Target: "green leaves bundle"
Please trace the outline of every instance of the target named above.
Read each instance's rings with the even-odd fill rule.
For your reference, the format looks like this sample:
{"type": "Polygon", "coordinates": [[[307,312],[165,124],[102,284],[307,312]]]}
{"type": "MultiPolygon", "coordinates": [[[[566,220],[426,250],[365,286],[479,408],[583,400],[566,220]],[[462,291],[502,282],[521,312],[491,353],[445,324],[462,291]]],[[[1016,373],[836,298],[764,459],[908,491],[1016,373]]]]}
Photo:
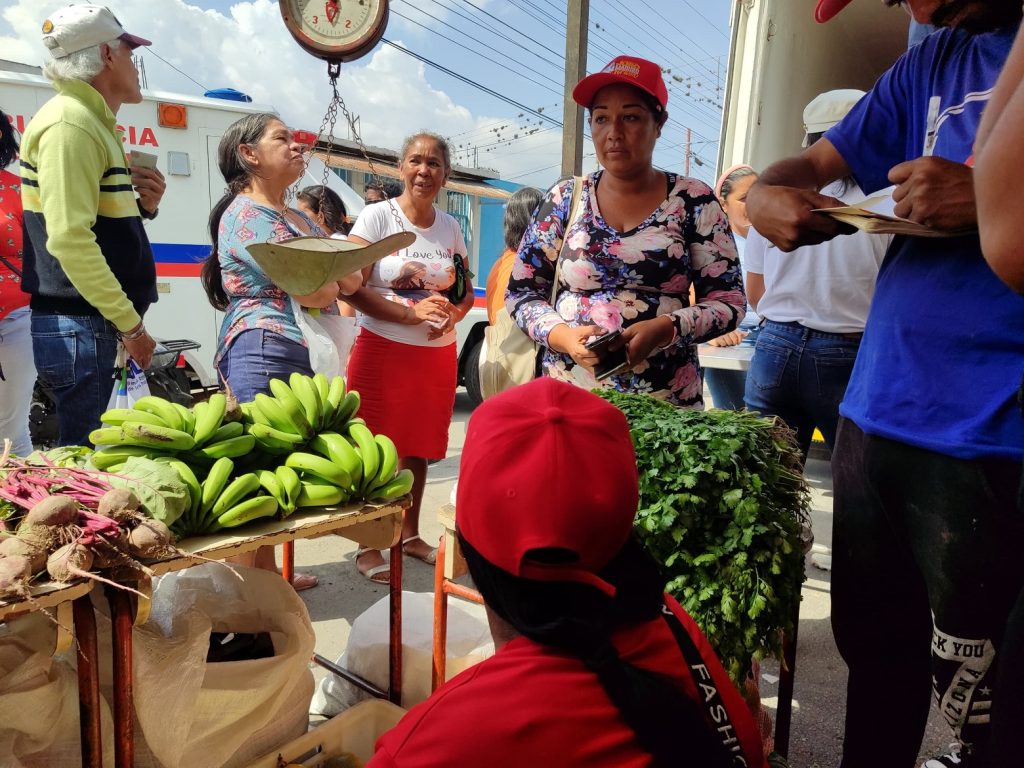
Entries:
{"type": "Polygon", "coordinates": [[[808,522],[810,498],[792,432],[780,422],[747,412],[682,410],[646,395],[631,395],[604,389],[595,392],[626,413],[639,467],[640,504],[634,527],[647,549],[663,567],[668,583],[665,589],[677,599],[701,627],[737,685],[741,685],[752,658],[782,657],[782,633],[790,631],[805,571],[801,535],[808,522]]]}

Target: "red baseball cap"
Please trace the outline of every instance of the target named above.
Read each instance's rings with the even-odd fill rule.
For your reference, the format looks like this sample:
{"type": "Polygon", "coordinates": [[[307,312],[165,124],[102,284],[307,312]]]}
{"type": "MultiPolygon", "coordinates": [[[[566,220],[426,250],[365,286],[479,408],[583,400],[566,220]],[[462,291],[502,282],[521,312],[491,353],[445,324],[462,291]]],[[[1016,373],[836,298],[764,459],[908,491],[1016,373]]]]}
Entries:
{"type": "Polygon", "coordinates": [[[662,77],[661,68],[653,62],[636,57],[623,55],[615,58],[599,72],[590,75],[582,79],[573,90],[573,99],[583,108],[590,108],[597,91],[610,84],[623,83],[636,87],[654,97],[664,110],[667,106],[668,94],[666,86],[662,77]]]}
{"type": "Polygon", "coordinates": [[[815,18],[818,23],[824,23],[828,21],[832,18],[848,5],[853,0],[819,0],[815,12],[815,18]]]}
{"type": "Polygon", "coordinates": [[[597,575],[621,550],[630,537],[638,504],[638,476],[635,456],[625,415],[608,402],[579,387],[544,377],[489,398],[475,410],[469,423],[461,461],[456,500],[456,522],[461,535],[489,563],[513,575],[529,580],[585,583],[613,596],[616,588],[597,575]],[[530,558],[533,550],[562,550],[565,562],[551,563],[530,558]]]}

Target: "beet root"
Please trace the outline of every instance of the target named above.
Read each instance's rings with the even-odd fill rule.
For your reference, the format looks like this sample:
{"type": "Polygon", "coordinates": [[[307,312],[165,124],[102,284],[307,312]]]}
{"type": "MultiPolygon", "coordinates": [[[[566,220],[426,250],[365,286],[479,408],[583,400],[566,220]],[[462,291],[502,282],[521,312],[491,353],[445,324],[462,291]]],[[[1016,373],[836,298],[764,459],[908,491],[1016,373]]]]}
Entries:
{"type": "Polygon", "coordinates": [[[123,525],[138,520],[140,516],[139,511],[141,503],[135,494],[125,488],[113,488],[105,493],[99,500],[97,511],[99,515],[112,519],[123,525]]]}
{"type": "Polygon", "coordinates": [[[21,597],[28,595],[28,583],[32,575],[31,564],[28,558],[18,555],[8,555],[0,558],[0,597],[12,595],[21,597]]]}
{"type": "Polygon", "coordinates": [[[0,541],[0,556],[19,556],[27,558],[30,563],[33,575],[46,569],[47,553],[46,549],[18,536],[11,536],[0,541]]]}
{"type": "Polygon", "coordinates": [[[73,542],[59,548],[49,555],[47,562],[47,570],[52,580],[60,582],[66,582],[77,576],[86,576],[83,572],[87,572],[93,565],[93,553],[83,545],[73,542]]]}
{"type": "Polygon", "coordinates": [[[37,503],[26,513],[22,525],[44,525],[50,527],[58,527],[69,526],[77,524],[79,517],[79,505],[77,501],[69,496],[59,495],[51,495],[37,503]]]}
{"type": "Polygon", "coordinates": [[[126,549],[135,557],[146,559],[152,559],[172,557],[178,554],[178,550],[172,545],[172,535],[169,529],[163,522],[149,518],[140,521],[137,526],[128,533],[126,545],[126,549]]]}

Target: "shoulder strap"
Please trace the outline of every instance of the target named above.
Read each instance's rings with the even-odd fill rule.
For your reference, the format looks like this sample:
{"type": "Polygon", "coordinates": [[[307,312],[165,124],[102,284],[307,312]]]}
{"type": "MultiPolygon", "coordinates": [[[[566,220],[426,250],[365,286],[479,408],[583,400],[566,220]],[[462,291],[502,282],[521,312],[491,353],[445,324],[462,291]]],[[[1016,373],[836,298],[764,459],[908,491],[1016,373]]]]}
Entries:
{"type": "Polygon", "coordinates": [[[666,622],[671,630],[686,661],[686,665],[696,687],[702,708],[705,710],[709,723],[714,727],[725,751],[730,755],[735,766],[747,766],[746,761],[738,735],[733,725],[724,701],[719,693],[717,683],[711,675],[699,650],[680,620],[668,605],[664,605],[662,611],[666,622]]]}
{"type": "Polygon", "coordinates": [[[549,303],[554,306],[558,290],[558,284],[563,256],[568,238],[568,230],[577,217],[581,199],[584,176],[574,176],[574,181],[568,217],[563,232],[562,242],[556,262],[552,285],[552,290],[549,303]]]}

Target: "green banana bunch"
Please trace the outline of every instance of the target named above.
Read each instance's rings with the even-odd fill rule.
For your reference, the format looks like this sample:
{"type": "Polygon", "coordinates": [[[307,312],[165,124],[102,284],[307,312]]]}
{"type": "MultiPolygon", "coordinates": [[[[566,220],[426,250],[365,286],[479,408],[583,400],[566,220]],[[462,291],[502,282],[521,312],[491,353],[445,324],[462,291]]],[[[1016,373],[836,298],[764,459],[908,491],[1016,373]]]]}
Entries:
{"type": "MultiPolygon", "coordinates": [[[[192,435],[177,428],[156,426],[135,421],[126,421],[118,427],[101,427],[90,433],[89,439],[95,446],[135,446],[155,449],[168,452],[189,451],[196,445],[192,435]]],[[[177,412],[171,409],[177,417],[177,412]]]]}
{"type": "Polygon", "coordinates": [[[411,492],[414,477],[412,471],[408,469],[402,469],[391,481],[371,492],[367,499],[371,501],[386,501],[399,498],[411,492]]]}

